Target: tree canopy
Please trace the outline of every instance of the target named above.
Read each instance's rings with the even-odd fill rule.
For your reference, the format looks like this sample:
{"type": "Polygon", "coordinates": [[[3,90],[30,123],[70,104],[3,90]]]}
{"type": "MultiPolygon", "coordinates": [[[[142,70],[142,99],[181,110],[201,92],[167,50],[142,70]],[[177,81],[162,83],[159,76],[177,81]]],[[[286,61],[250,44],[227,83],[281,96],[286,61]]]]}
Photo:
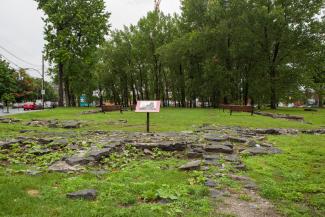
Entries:
{"type": "Polygon", "coordinates": [[[319,105],[323,105],[324,85],[324,17],[320,18],[320,12],[324,5],[324,0],[307,1],[303,0],[181,0],[181,15],[166,15],[157,9],[150,12],[135,25],[126,26],[122,29],[111,31],[108,38],[104,38],[107,32],[109,15],[105,11],[103,0],[88,1],[76,0],[69,1],[37,0],[39,6],[45,13],[46,54],[48,59],[54,63],[54,70],[59,87],[60,106],[63,102],[63,88],[68,105],[75,105],[75,101],[83,94],[92,98],[93,90],[99,90],[101,103],[106,99],[122,105],[134,104],[138,99],[155,99],[163,101],[164,107],[172,104],[184,107],[209,106],[217,106],[222,103],[269,105],[272,108],[276,108],[279,102],[289,102],[304,91],[314,90],[319,99],[319,105]]]}
{"type": "Polygon", "coordinates": [[[182,16],[169,16],[157,11],[150,12],[136,24],[114,32],[102,48],[100,62],[106,84],[107,97],[118,103],[128,104],[130,100],[134,103],[138,99],[158,99],[163,101],[166,106],[172,101],[181,106],[197,106],[198,100],[203,105],[216,106],[221,103],[231,103],[246,104],[250,101],[259,105],[267,104],[275,109],[280,101],[285,101],[292,97],[304,87],[318,89],[317,80],[323,72],[324,59],[320,56],[324,54],[324,33],[321,27],[325,24],[317,16],[324,5],[324,0],[309,1],[255,0],[246,1],[238,0],[227,1],[223,0],[182,0],[182,16]],[[316,63],[315,58],[320,59],[316,63]]]}
{"type": "Polygon", "coordinates": [[[83,83],[87,82],[92,75],[90,72],[92,65],[95,61],[94,58],[98,45],[103,43],[108,32],[109,26],[108,21],[109,13],[105,12],[105,2],[101,0],[83,1],[85,0],[34,0],[38,3],[39,9],[43,10],[46,16],[44,17],[45,27],[45,41],[46,39],[45,51],[46,57],[50,62],[55,64],[55,68],[54,72],[57,78],[59,89],[59,105],[63,107],[64,97],[65,94],[67,105],[75,104],[74,100],[78,94],[80,94],[79,88],[83,83]]]}

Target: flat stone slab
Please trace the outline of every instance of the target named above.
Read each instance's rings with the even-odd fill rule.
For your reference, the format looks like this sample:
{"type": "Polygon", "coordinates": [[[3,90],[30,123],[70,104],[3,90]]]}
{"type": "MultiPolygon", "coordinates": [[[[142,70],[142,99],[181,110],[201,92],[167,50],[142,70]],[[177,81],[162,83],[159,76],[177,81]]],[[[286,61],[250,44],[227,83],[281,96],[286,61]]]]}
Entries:
{"type": "Polygon", "coordinates": [[[93,189],[86,189],[84,190],[83,190],[75,192],[69,193],[67,194],[67,198],[72,199],[78,199],[91,200],[95,200],[97,196],[97,191],[93,189]]]}
{"type": "Polygon", "coordinates": [[[70,166],[81,165],[86,165],[93,161],[95,161],[95,159],[91,157],[85,157],[77,156],[74,156],[70,157],[65,160],[67,164],[72,165],[70,166]]]}
{"type": "Polygon", "coordinates": [[[207,134],[209,135],[205,135],[204,139],[208,141],[219,142],[227,141],[229,138],[228,136],[223,135],[219,135],[207,134]]]}
{"type": "Polygon", "coordinates": [[[143,149],[146,149],[151,150],[156,148],[160,149],[164,151],[184,151],[187,147],[187,143],[185,142],[173,142],[167,141],[165,142],[161,141],[157,141],[159,142],[144,143],[138,142],[140,143],[135,142],[132,144],[131,145],[137,148],[145,150],[143,149]]]}
{"type": "Polygon", "coordinates": [[[228,146],[222,145],[208,145],[205,147],[205,151],[209,152],[218,153],[226,153],[231,154],[233,153],[233,149],[228,146]]]}
{"type": "Polygon", "coordinates": [[[110,148],[105,148],[105,149],[93,151],[89,153],[89,157],[95,159],[97,161],[101,160],[103,157],[107,157],[112,153],[112,149],[110,148]]]}
{"type": "Polygon", "coordinates": [[[64,161],[58,161],[56,162],[50,166],[49,166],[48,170],[50,171],[57,172],[64,172],[62,173],[70,172],[74,172],[80,170],[75,167],[68,164],[64,161]]]}
{"type": "Polygon", "coordinates": [[[202,161],[200,160],[195,160],[197,161],[192,161],[185,164],[178,168],[181,170],[187,171],[188,170],[196,170],[200,169],[200,168],[202,161]]]}
{"type": "Polygon", "coordinates": [[[81,124],[80,122],[76,121],[67,121],[62,123],[62,128],[69,129],[75,129],[80,128],[81,124]]]}
{"type": "Polygon", "coordinates": [[[242,152],[241,152],[242,154],[255,155],[259,155],[276,154],[281,154],[282,152],[282,150],[272,147],[268,148],[264,147],[255,147],[253,148],[249,148],[245,150],[242,152]]]}
{"type": "Polygon", "coordinates": [[[11,148],[12,146],[13,145],[21,142],[21,140],[11,140],[9,141],[0,141],[0,148],[7,149],[11,148]]]}

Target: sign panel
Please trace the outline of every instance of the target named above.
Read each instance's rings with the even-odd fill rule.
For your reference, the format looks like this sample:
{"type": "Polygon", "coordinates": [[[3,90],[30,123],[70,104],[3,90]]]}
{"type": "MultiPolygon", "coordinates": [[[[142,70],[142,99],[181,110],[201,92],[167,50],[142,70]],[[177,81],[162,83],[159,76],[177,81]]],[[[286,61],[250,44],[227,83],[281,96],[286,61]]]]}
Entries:
{"type": "Polygon", "coordinates": [[[160,101],[138,101],[137,104],[136,108],[136,112],[150,113],[152,112],[156,113],[160,112],[160,101]]]}
{"type": "Polygon", "coordinates": [[[45,89],[44,89],[42,90],[41,91],[41,95],[45,95],[45,89]]]}

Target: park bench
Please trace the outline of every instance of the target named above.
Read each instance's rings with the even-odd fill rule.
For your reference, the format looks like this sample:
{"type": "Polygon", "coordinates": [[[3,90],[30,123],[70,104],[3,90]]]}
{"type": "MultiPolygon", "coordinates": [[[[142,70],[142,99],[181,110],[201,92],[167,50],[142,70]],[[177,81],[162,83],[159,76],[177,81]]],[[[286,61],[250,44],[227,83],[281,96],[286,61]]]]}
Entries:
{"type": "Polygon", "coordinates": [[[111,112],[118,111],[122,112],[122,107],[119,105],[103,105],[101,108],[103,113],[107,112],[111,112]]]}
{"type": "Polygon", "coordinates": [[[120,111],[122,113],[124,111],[128,111],[130,108],[132,112],[133,111],[134,111],[136,107],[136,105],[132,105],[129,107],[125,107],[118,105],[104,105],[100,108],[102,108],[102,112],[109,112],[120,111]]]}
{"type": "Polygon", "coordinates": [[[252,106],[250,106],[236,105],[224,104],[220,106],[222,107],[220,108],[222,108],[224,112],[225,109],[229,109],[230,110],[230,114],[231,116],[233,112],[247,112],[251,113],[252,116],[254,113],[254,107],[252,106]]]}

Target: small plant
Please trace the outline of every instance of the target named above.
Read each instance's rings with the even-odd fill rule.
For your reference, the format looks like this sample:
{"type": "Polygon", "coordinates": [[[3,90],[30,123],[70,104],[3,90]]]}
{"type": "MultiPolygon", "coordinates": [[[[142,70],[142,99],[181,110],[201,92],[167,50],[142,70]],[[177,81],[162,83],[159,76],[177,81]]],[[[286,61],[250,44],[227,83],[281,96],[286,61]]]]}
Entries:
{"type": "Polygon", "coordinates": [[[240,200],[247,201],[252,201],[252,199],[249,195],[245,194],[240,194],[239,197],[240,200]]]}
{"type": "Polygon", "coordinates": [[[188,180],[190,184],[190,185],[194,185],[199,184],[199,185],[203,184],[206,180],[206,176],[205,178],[203,171],[193,171],[193,173],[192,173],[190,178],[188,180]]]}

